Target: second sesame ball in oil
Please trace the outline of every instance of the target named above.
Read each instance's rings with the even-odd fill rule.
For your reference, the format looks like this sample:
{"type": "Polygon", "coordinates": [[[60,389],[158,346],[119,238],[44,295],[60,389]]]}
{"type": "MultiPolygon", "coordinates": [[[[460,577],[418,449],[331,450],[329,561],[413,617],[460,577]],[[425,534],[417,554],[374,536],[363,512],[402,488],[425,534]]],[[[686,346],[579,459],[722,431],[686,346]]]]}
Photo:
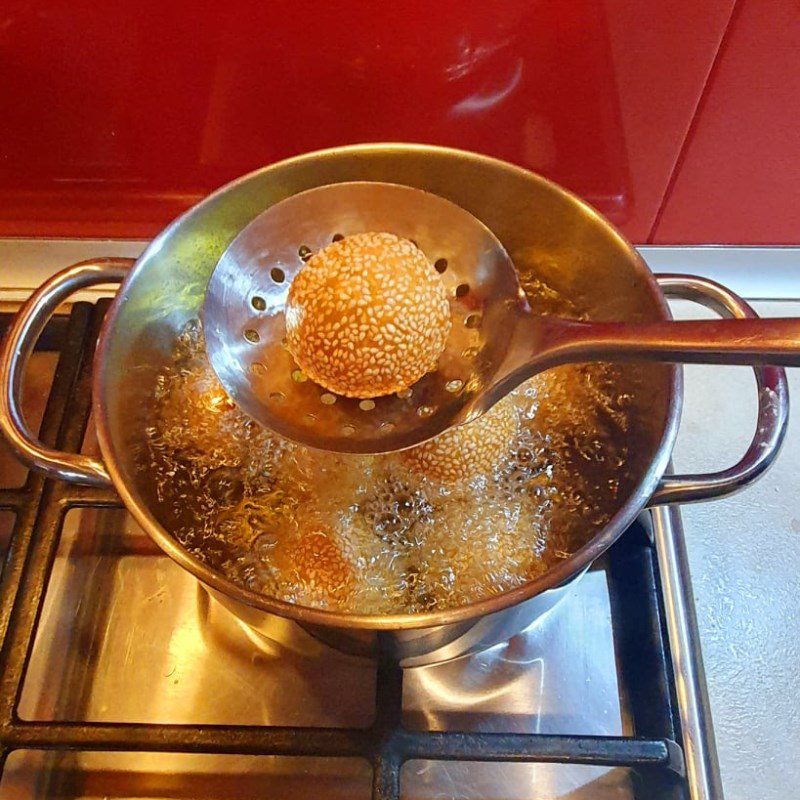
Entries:
{"type": "Polygon", "coordinates": [[[471,479],[480,474],[490,474],[509,455],[519,429],[518,413],[511,397],[506,397],[477,420],[457,426],[422,444],[402,452],[401,457],[405,464],[414,472],[438,483],[446,485],[454,485],[471,479]]]}
{"type": "Polygon", "coordinates": [[[312,256],[296,276],[290,289],[286,309],[287,346],[298,365],[310,379],[332,392],[351,397],[372,398],[404,390],[436,367],[451,327],[450,309],[442,279],[423,252],[411,242],[389,233],[356,233],[332,243],[312,256]]]}
{"type": "Polygon", "coordinates": [[[300,600],[324,607],[335,608],[348,600],[354,591],[355,575],[351,564],[330,530],[309,524],[280,544],[273,558],[286,582],[291,594],[296,594],[300,600]]]}

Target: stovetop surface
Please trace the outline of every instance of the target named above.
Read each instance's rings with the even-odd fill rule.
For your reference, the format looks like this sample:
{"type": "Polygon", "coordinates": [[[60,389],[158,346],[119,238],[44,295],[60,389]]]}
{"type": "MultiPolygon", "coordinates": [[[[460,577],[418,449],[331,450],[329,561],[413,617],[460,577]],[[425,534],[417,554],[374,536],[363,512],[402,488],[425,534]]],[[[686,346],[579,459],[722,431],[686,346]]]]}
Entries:
{"type": "MultiPolygon", "coordinates": [[[[47,483],[15,467],[0,457],[0,509],[8,556],[2,579],[0,729],[5,764],[0,790],[2,798],[202,797],[233,798],[260,796],[392,797],[396,780],[378,774],[396,768],[402,798],[676,798],[686,796],[675,693],[658,582],[657,562],[646,515],[571,590],[558,606],[521,635],[486,652],[442,665],[399,671],[338,654],[289,623],[271,641],[251,632],[207,596],[196,581],[161,553],[120,506],[113,492],[47,483]],[[441,741],[424,732],[459,732],[441,741]],[[331,738],[316,729],[336,729],[331,738]]],[[[43,438],[92,451],[95,446],[87,427],[90,359],[85,355],[95,336],[103,308],[78,303],[69,320],[56,320],[44,337],[28,376],[29,415],[41,418],[45,390],[63,349],[42,430],[43,438]]]]}
{"type": "MultiPolygon", "coordinates": [[[[687,570],[690,566],[726,798],[787,798],[798,771],[796,721],[798,616],[796,610],[800,529],[793,499],[800,460],[798,407],[793,404],[788,439],[775,467],[756,486],[723,501],[682,507],[685,537],[678,518],[666,531],[668,541],[682,542],[683,593],[692,605],[687,570]],[[779,768],[764,769],[767,760],[779,768]]],[[[246,780],[242,759],[166,754],[132,756],[126,764],[120,754],[89,754],[72,755],[74,768],[62,767],[66,788],[59,796],[129,797],[136,785],[140,797],[253,797],[259,795],[246,780]],[[139,780],[132,782],[126,769],[136,763],[145,765],[139,780]],[[238,776],[233,783],[224,784],[225,764],[238,776]],[[175,769],[178,776],[170,781],[165,776],[175,769]],[[221,782],[210,780],[214,770],[221,782]]],[[[686,368],[686,401],[675,456],[677,470],[699,472],[727,467],[741,455],[748,443],[755,414],[751,372],[744,367],[686,368]]],[[[754,302],[759,314],[782,316],[799,316],[798,248],[710,247],[644,247],[639,250],[654,271],[696,273],[728,285],[754,302]]],[[[0,239],[3,268],[0,310],[11,310],[57,269],[87,258],[112,255],[138,256],[146,241],[101,240],[0,239]]],[[[29,502],[20,492],[0,490],[0,556],[15,519],[28,524],[39,502],[29,502]]],[[[39,352],[30,375],[29,400],[43,393],[58,356],[52,352],[39,352]]],[[[6,453],[0,441],[0,485],[23,484],[26,472],[6,453]]],[[[29,776],[44,773],[45,756],[31,749],[10,755],[9,764],[29,765],[29,776]]],[[[714,740],[709,731],[694,742],[705,743],[707,768],[716,773],[714,740]]],[[[63,320],[50,330],[50,346],[61,346],[66,328],[63,320]]],[[[9,556],[6,567],[18,582],[17,567],[25,553],[9,556]]],[[[698,317],[697,306],[673,307],[678,317],[698,317]]],[[[792,398],[800,391],[799,371],[789,371],[792,398]]],[[[36,796],[29,781],[10,797],[18,798],[36,796]]],[[[673,658],[691,653],[673,638],[673,658]]],[[[370,770],[361,763],[363,785],[369,792],[370,770]]],[[[656,512],[657,531],[672,512],[656,512]]],[[[698,793],[697,797],[722,797],[720,785],[714,791],[698,793]]],[[[58,421],[44,425],[53,438],[58,421]]],[[[0,632],[8,620],[0,608],[0,632]]],[[[41,415],[29,414],[36,430],[41,415]]],[[[9,790],[8,781],[0,787],[3,798],[9,790]]],[[[3,603],[13,593],[0,590],[3,603]]],[[[35,495],[41,491],[41,481],[32,488],[35,495]]],[[[687,770],[693,763],[687,747],[687,770]]],[[[665,571],[665,588],[673,584],[665,571]]],[[[97,297],[91,289],[80,296],[97,297]]]]}
{"type": "MultiPolygon", "coordinates": [[[[203,592],[195,579],[158,553],[123,510],[71,510],[66,518],[19,707],[22,719],[152,723],[367,727],[375,716],[376,669],[372,664],[339,654],[289,625],[280,644],[251,632],[203,592]]],[[[525,633],[484,653],[445,664],[406,671],[403,682],[403,723],[409,728],[555,734],[631,735],[633,723],[619,674],[612,625],[608,563],[587,574],[559,606],[525,633]]],[[[633,797],[628,770],[554,764],[491,765],[413,762],[405,770],[402,783],[405,797],[440,797],[447,787],[457,796],[482,798],[575,797],[614,798],[633,797]]],[[[304,781],[323,766],[305,761],[298,773],[287,764],[275,764],[278,776],[302,796],[304,781]]],[[[144,779],[137,755],[132,775],[144,779]]],[[[145,772],[158,768],[158,758],[145,772]]]]}

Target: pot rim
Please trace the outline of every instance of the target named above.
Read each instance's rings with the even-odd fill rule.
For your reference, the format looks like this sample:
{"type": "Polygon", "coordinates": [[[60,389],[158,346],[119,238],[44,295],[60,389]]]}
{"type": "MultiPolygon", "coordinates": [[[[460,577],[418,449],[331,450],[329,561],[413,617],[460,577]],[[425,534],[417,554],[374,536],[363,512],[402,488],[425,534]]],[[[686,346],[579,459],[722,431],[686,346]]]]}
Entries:
{"type": "Polygon", "coordinates": [[[201,208],[259,174],[311,159],[327,158],[349,152],[360,154],[372,151],[433,152],[489,164],[495,168],[535,180],[564,197],[585,214],[597,220],[629,253],[639,268],[651,295],[666,318],[672,318],[667,302],[653,274],[637,251],[615,227],[578,196],[538,174],[495,158],[463,150],[435,145],[394,143],[366,143],[324,149],[288,158],[250,172],[216,190],[173,221],[150,242],[121,286],[102,324],[93,369],[93,410],[100,449],[113,483],[127,509],[155,543],[171,558],[203,583],[243,604],[306,624],[379,631],[426,628],[466,621],[502,610],[563,584],[589,566],[613,544],[645,507],[667,467],[677,434],[683,398],[682,369],[672,365],[666,424],[654,458],[627,499],[601,531],[563,562],[534,579],[510,590],[466,605],[426,613],[378,615],[350,614],[291,603],[246,589],[229,580],[187,552],[154,517],[136,490],[127,483],[121,472],[110,433],[105,406],[105,365],[110,337],[123,302],[126,287],[150,255],[158,251],[174,230],[201,208]]]}

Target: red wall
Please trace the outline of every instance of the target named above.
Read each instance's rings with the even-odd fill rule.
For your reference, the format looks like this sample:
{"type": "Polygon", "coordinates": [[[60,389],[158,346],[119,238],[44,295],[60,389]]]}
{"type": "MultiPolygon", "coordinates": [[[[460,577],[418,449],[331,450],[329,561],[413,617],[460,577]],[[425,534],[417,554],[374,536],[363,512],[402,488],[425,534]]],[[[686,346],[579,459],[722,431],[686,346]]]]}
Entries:
{"type": "Polygon", "coordinates": [[[222,4],[152,0],[129,4],[74,0],[6,1],[0,22],[0,235],[149,236],[210,190],[244,172],[302,151],[358,141],[403,140],[439,143],[485,152],[543,173],[583,195],[638,242],[798,242],[799,87],[800,6],[793,0],[511,0],[499,4],[478,0],[374,1],[268,0],[222,4]]]}
{"type": "Polygon", "coordinates": [[[694,242],[745,243],[800,243],[800,4],[794,0],[739,0],[702,102],[682,152],[681,160],[652,237],[656,243],[694,242]]]}

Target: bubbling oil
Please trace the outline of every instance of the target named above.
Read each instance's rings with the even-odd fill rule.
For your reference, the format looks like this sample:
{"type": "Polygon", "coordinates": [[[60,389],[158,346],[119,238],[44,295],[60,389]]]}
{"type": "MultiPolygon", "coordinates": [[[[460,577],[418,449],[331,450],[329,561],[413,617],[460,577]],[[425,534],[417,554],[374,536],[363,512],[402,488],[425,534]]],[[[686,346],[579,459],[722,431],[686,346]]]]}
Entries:
{"type": "MultiPolygon", "coordinates": [[[[201,325],[190,321],[178,339],[171,365],[158,376],[144,468],[155,478],[158,518],[189,552],[239,585],[288,602],[358,614],[417,613],[467,604],[520,586],[571,555],[608,522],[632,478],[627,459],[635,434],[631,423],[635,397],[619,389],[622,368],[604,364],[563,366],[534,377],[510,397],[520,425],[511,449],[491,469],[457,485],[443,485],[409,468],[398,454],[363,456],[319,452],[288,441],[260,427],[233,404],[217,380],[206,357],[201,325]]],[[[581,310],[538,280],[525,286],[535,312],[582,318],[581,310]]]]}

